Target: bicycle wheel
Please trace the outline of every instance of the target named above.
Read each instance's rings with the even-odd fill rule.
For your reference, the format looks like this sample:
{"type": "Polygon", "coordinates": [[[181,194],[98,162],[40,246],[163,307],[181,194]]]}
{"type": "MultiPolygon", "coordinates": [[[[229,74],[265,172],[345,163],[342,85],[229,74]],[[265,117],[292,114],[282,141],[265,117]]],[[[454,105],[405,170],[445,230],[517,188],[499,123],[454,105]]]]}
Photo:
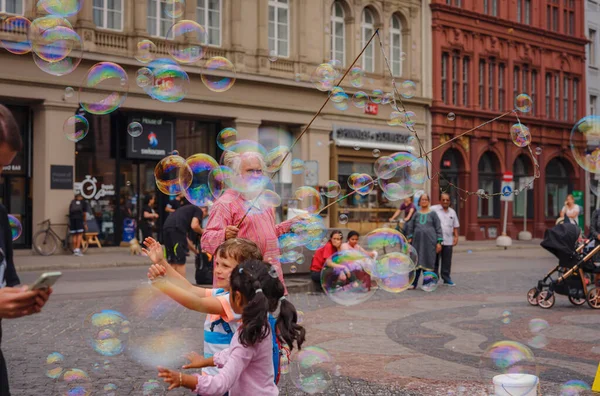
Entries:
{"type": "Polygon", "coordinates": [[[35,251],[39,254],[43,256],[49,256],[53,254],[56,250],[58,245],[56,238],[49,231],[45,230],[41,230],[36,233],[33,237],[33,241],[32,245],[35,251]]]}

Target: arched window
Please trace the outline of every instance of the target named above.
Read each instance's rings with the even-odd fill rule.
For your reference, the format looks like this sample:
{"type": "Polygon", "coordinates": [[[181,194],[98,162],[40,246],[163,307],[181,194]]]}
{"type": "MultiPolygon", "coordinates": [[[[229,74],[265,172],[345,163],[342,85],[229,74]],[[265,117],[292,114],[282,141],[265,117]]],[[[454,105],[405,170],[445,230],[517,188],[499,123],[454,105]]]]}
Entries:
{"type": "Polygon", "coordinates": [[[0,0],[0,12],[11,14],[23,15],[23,0],[0,0]]]}
{"type": "Polygon", "coordinates": [[[109,0],[93,0],[93,19],[97,27],[104,29],[116,30],[121,31],[123,27],[123,0],[117,0],[111,1],[109,0]]]}
{"type": "Polygon", "coordinates": [[[534,199],[533,190],[529,188],[526,190],[520,191],[522,187],[530,183],[533,179],[533,172],[529,158],[525,155],[519,155],[513,165],[513,170],[515,189],[519,194],[513,197],[514,201],[513,206],[513,217],[524,217],[525,211],[525,198],[527,193],[527,218],[533,218],[534,199]]]}
{"type": "Polygon", "coordinates": [[[545,216],[551,218],[556,218],[559,216],[567,196],[572,189],[572,179],[568,176],[573,174],[573,170],[569,163],[562,158],[558,157],[550,161],[546,167],[546,199],[545,216]]]}
{"type": "Polygon", "coordinates": [[[205,36],[205,44],[212,46],[221,46],[221,0],[198,0],[197,5],[196,14],[197,22],[205,28],[207,33],[205,36]]]}
{"type": "Polygon", "coordinates": [[[289,23],[289,0],[269,0],[268,7],[268,35],[269,49],[270,53],[274,53],[278,56],[285,57],[289,57],[289,32],[290,28],[289,23]]]}
{"type": "MultiPolygon", "coordinates": [[[[374,33],[374,25],[375,21],[374,16],[372,11],[367,8],[363,9],[361,26],[362,36],[362,47],[364,47],[370,39],[374,33]]],[[[375,68],[375,60],[374,51],[375,53],[374,41],[372,41],[365,51],[362,56],[362,65],[363,69],[367,72],[374,72],[375,68]]]]}
{"type": "Polygon", "coordinates": [[[343,65],[345,65],[345,16],[342,4],[338,0],[333,4],[331,16],[331,50],[330,59],[338,61],[343,65]]]}
{"type": "Polygon", "coordinates": [[[439,179],[440,193],[446,192],[450,194],[452,207],[458,212],[459,210],[459,201],[458,188],[460,188],[460,172],[464,167],[461,154],[455,149],[448,149],[442,157],[440,165],[440,175],[439,179]]]}
{"type": "MultiPolygon", "coordinates": [[[[499,162],[495,154],[489,151],[482,155],[478,164],[479,182],[478,187],[486,194],[491,194],[499,192],[500,188],[499,182],[500,178],[500,169],[499,162]]],[[[488,198],[479,198],[478,211],[478,217],[499,218],[500,216],[500,197],[496,195],[488,198]]]]}
{"type": "Polygon", "coordinates": [[[402,76],[402,63],[404,55],[402,51],[402,23],[400,17],[397,15],[393,15],[391,19],[390,34],[390,59],[393,76],[402,76]]]}

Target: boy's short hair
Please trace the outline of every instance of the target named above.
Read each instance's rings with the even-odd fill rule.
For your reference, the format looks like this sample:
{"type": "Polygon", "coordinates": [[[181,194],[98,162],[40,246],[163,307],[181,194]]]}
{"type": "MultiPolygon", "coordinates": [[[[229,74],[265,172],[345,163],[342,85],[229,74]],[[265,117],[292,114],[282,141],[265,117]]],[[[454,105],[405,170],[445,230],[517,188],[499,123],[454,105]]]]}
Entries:
{"type": "Polygon", "coordinates": [[[262,261],[263,257],[261,251],[255,243],[245,238],[233,238],[225,241],[217,248],[216,255],[217,255],[223,258],[232,258],[239,263],[252,259],[262,261]]]}
{"type": "Polygon", "coordinates": [[[18,125],[10,110],[4,106],[0,104],[0,144],[7,144],[11,150],[16,152],[21,151],[23,146],[21,136],[18,125]]]}

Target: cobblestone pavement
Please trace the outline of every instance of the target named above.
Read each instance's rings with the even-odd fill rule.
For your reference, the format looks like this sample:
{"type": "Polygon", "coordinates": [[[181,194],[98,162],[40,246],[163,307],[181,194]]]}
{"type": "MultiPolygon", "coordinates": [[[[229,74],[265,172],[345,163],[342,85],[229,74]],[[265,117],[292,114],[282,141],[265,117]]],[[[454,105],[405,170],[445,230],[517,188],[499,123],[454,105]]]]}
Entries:
{"type": "MultiPolygon", "coordinates": [[[[481,354],[490,343],[502,340],[514,340],[544,348],[531,348],[537,358],[543,395],[560,395],[560,384],[577,378],[591,384],[600,358],[600,314],[587,306],[575,307],[563,296],[557,296],[556,305],[548,311],[526,303],[525,294],[556,263],[555,259],[541,250],[497,251],[455,254],[453,274],[457,287],[440,286],[432,294],[419,290],[393,294],[378,291],[365,303],[349,307],[337,305],[320,293],[295,293],[289,297],[303,313],[303,324],[308,330],[307,344],[325,348],[335,360],[335,370],[329,373],[331,385],[324,393],[328,395],[488,395],[478,367],[481,354]],[[535,318],[545,319],[551,327],[545,332],[546,345],[535,344],[528,322],[535,318]]],[[[149,288],[143,280],[145,268],[117,268],[104,270],[67,270],[51,301],[42,314],[18,320],[4,321],[3,350],[8,361],[13,395],[59,394],[61,382],[47,378],[45,358],[54,351],[65,355],[64,368],[78,368],[87,372],[90,378],[88,389],[96,395],[104,395],[104,386],[110,383],[117,385],[116,395],[141,395],[144,382],[156,377],[155,365],[159,359],[175,366],[184,363],[179,353],[189,349],[201,352],[204,315],[194,313],[148,293],[149,288]],[[104,309],[113,309],[123,313],[132,322],[125,353],[112,357],[99,355],[87,343],[89,331],[84,324],[85,316],[104,309]],[[158,335],[154,351],[140,347],[140,343],[158,335]]],[[[286,375],[280,386],[283,395],[305,394],[293,385],[291,375],[286,375]]],[[[21,273],[23,282],[30,282],[37,277],[37,273],[21,273]]],[[[179,390],[169,394],[190,394],[179,390]]]]}

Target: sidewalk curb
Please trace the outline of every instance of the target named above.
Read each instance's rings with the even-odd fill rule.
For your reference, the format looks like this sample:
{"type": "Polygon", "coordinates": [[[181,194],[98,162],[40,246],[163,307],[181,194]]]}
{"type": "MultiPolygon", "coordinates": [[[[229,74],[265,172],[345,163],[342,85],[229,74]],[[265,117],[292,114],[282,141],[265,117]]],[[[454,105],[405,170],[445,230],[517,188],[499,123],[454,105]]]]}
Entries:
{"type": "MultiPolygon", "coordinates": [[[[493,250],[505,250],[505,248],[496,246],[476,247],[470,249],[465,247],[458,246],[453,249],[453,253],[468,253],[469,249],[472,252],[483,252],[493,250]]],[[[507,248],[506,250],[516,250],[533,249],[537,249],[542,247],[538,244],[533,244],[531,245],[514,245],[507,248]]]]}

